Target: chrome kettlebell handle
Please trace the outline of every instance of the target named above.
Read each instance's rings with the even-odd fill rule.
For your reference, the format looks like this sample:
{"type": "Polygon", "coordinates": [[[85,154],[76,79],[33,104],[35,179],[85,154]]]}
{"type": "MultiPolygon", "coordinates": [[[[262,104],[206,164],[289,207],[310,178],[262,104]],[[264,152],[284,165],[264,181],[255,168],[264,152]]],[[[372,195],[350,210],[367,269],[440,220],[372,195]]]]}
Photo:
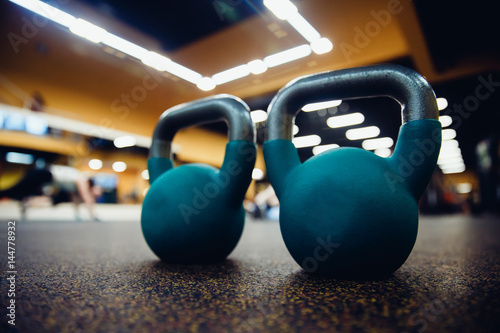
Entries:
{"type": "Polygon", "coordinates": [[[424,119],[438,119],[439,112],[437,106],[436,98],[433,90],[426,80],[419,74],[412,70],[398,65],[376,65],[371,66],[327,72],[300,77],[283,87],[273,99],[268,108],[267,133],[267,140],[284,139],[290,141],[293,137],[292,130],[294,119],[304,105],[315,102],[320,102],[335,99],[350,99],[367,97],[384,96],[393,98],[402,105],[402,123],[424,119]]]}
{"type": "Polygon", "coordinates": [[[166,110],[161,116],[155,128],[153,135],[148,158],[157,157],[172,159],[172,140],[178,130],[186,127],[220,121],[225,121],[228,125],[228,133],[229,141],[241,140],[255,142],[255,130],[250,115],[248,106],[240,99],[234,96],[226,94],[217,95],[178,105],[166,110]]]}

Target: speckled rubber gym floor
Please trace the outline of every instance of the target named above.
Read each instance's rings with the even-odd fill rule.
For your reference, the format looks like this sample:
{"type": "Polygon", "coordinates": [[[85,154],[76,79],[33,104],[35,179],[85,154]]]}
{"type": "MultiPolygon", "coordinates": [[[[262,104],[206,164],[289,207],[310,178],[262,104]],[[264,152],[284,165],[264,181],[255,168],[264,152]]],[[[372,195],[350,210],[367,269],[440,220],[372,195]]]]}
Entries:
{"type": "Polygon", "coordinates": [[[300,332],[500,332],[500,218],[494,216],[484,217],[454,216],[429,217],[422,216],[417,244],[407,262],[389,279],[376,281],[345,281],[311,276],[300,269],[287,252],[280,235],[278,222],[248,220],[240,243],[224,263],[206,266],[190,266],[168,265],[159,262],[143,240],[139,222],[110,222],[106,223],[50,221],[18,222],[16,228],[15,326],[8,324],[7,307],[12,297],[8,296],[9,283],[7,279],[7,221],[0,222],[1,304],[1,332],[300,332]]]}

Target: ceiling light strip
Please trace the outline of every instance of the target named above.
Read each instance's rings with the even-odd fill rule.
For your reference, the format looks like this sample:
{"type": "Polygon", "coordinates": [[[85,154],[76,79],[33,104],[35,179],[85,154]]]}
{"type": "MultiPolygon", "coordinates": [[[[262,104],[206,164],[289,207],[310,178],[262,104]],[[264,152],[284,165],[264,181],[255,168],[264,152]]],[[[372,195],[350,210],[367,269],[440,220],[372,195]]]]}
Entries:
{"type": "Polygon", "coordinates": [[[198,86],[201,90],[212,90],[216,85],[232,81],[246,76],[251,73],[258,74],[265,72],[268,67],[273,67],[308,56],[313,51],[318,54],[329,52],[333,47],[330,41],[322,37],[314,27],[298,13],[296,6],[288,0],[264,0],[265,5],[279,18],[288,21],[311,45],[301,45],[266,57],[262,60],[258,59],[251,62],[213,75],[212,78],[206,77],[192,70],[158,54],[153,54],[161,61],[150,61],[153,52],[113,34],[87,21],[75,17],[41,1],[35,0],[9,0],[12,2],[70,29],[70,31],[95,43],[101,43],[139,60],[145,64],[161,71],[166,71],[180,78],[198,86]]]}

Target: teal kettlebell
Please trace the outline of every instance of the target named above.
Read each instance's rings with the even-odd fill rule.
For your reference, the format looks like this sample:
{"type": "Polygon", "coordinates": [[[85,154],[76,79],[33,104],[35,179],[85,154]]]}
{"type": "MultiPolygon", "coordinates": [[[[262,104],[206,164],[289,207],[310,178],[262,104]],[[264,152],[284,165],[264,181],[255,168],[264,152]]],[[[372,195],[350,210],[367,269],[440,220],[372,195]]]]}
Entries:
{"type": "Polygon", "coordinates": [[[242,203],[250,182],[256,156],[255,131],[248,107],[242,100],[230,95],[217,95],[172,107],[163,113],[155,128],[149,153],[148,166],[151,186],[143,202],[141,218],[142,233],[151,250],[164,262],[182,264],[198,264],[218,262],[224,260],[238,243],[243,229],[245,214],[242,203]],[[184,127],[224,120],[228,126],[229,141],[226,146],[224,161],[220,169],[204,164],[187,164],[174,168],[171,153],[171,143],[176,132],[184,127]]]}
{"type": "Polygon", "coordinates": [[[433,90],[423,77],[410,69],[394,65],[379,65],[321,73],[296,79],[280,90],[269,105],[267,122],[268,136],[263,148],[269,179],[280,201],[280,226],[283,239],[292,257],[307,272],[342,278],[357,279],[385,277],[397,270],[407,259],[415,243],[418,227],[418,202],[426,187],[435,168],[441,144],[441,131],[436,100],[433,90]],[[305,104],[336,99],[350,99],[385,95],[396,100],[402,105],[402,123],[394,152],[389,158],[382,158],[371,152],[356,148],[336,148],[313,157],[301,164],[297,151],[291,140],[293,123],[296,115],[305,104]]]}

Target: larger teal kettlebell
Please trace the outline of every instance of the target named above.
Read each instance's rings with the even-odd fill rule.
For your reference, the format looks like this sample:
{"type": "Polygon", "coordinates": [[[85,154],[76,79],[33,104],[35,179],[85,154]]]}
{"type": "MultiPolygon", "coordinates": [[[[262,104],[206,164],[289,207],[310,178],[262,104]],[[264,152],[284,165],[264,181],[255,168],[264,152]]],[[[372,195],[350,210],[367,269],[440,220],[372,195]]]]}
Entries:
{"type": "Polygon", "coordinates": [[[283,239],[290,253],[298,264],[308,272],[344,278],[360,279],[390,275],[405,262],[415,243],[418,226],[418,201],[426,187],[435,168],[441,144],[441,125],[439,121],[436,99],[432,89],[422,76],[404,67],[391,65],[376,66],[327,72],[296,79],[280,90],[269,106],[268,136],[263,148],[268,175],[280,201],[280,225],[283,239]],[[402,124],[395,149],[391,157],[382,158],[368,151],[356,148],[337,148],[313,157],[301,164],[297,151],[292,142],[292,128],[295,116],[305,104],[335,99],[348,99],[387,95],[402,104],[402,124]]]}
{"type": "Polygon", "coordinates": [[[151,186],[143,203],[141,221],[144,238],[151,249],[163,262],[183,264],[196,264],[217,262],[225,259],[238,243],[243,229],[245,214],[242,203],[250,181],[256,158],[255,131],[247,105],[241,100],[229,95],[218,95],[176,106],[164,112],[155,129],[149,154],[148,165],[151,186]],[[174,168],[171,156],[171,142],[176,132],[180,129],[192,125],[212,122],[224,120],[228,124],[229,140],[226,146],[225,156],[220,170],[204,164],[187,164],[174,168]]]}

